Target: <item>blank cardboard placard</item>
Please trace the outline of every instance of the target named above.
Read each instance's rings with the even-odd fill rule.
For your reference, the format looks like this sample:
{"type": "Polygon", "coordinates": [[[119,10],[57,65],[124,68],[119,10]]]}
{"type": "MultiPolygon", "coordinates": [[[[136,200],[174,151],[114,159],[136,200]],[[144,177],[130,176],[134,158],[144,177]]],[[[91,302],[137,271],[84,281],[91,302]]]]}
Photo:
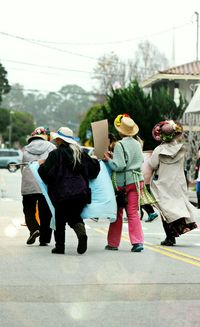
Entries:
{"type": "Polygon", "coordinates": [[[109,144],[108,135],[108,120],[106,119],[104,120],[98,121],[91,123],[92,130],[93,136],[94,145],[95,151],[95,155],[96,155],[98,159],[103,159],[104,155],[105,152],[108,151],[108,142],[109,144]]]}

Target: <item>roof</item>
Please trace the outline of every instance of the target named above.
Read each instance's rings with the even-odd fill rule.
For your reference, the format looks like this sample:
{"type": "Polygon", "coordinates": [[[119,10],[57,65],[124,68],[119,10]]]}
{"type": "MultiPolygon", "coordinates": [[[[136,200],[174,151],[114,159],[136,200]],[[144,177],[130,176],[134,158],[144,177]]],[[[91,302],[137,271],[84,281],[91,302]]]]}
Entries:
{"type": "Polygon", "coordinates": [[[158,72],[160,73],[165,74],[185,75],[200,75],[200,61],[194,61],[189,63],[188,63],[174,67],[171,68],[163,71],[158,72]]]}
{"type": "Polygon", "coordinates": [[[159,81],[164,79],[169,80],[195,80],[199,80],[200,78],[200,61],[193,61],[195,62],[188,63],[174,67],[168,69],[163,71],[160,71],[146,80],[142,81],[141,84],[142,87],[149,87],[159,81]]]}

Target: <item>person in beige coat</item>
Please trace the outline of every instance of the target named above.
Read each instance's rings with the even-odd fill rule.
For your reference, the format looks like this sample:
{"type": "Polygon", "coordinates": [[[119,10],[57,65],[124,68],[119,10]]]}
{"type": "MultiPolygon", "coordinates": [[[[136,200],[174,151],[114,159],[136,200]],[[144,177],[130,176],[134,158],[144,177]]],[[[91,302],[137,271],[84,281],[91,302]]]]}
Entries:
{"type": "Polygon", "coordinates": [[[153,170],[153,174],[150,185],[151,191],[156,199],[158,208],[160,212],[164,229],[166,234],[166,239],[160,243],[161,245],[172,246],[177,243],[175,238],[185,233],[197,228],[196,220],[198,216],[198,211],[189,201],[187,194],[187,185],[184,171],[185,149],[182,139],[183,128],[180,124],[171,120],[161,122],[154,127],[152,133],[154,138],[158,141],[163,142],[155,148],[149,160],[149,164],[153,170]]]}

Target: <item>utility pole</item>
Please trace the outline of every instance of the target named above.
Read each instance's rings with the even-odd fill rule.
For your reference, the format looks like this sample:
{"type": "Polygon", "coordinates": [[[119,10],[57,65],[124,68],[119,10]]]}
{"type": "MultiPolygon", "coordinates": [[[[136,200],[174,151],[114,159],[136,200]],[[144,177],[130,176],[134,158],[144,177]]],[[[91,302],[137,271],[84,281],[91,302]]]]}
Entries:
{"type": "Polygon", "coordinates": [[[199,47],[199,13],[195,11],[196,18],[197,28],[197,33],[196,37],[197,35],[196,42],[196,61],[198,61],[198,57],[199,47]]]}
{"type": "Polygon", "coordinates": [[[172,40],[172,65],[174,68],[175,64],[175,28],[173,27],[172,33],[173,31],[172,40]]]}
{"type": "Polygon", "coordinates": [[[10,113],[10,117],[9,132],[9,148],[13,147],[12,146],[12,126],[13,128],[12,123],[13,125],[12,117],[13,112],[14,113],[11,109],[10,113]]]}

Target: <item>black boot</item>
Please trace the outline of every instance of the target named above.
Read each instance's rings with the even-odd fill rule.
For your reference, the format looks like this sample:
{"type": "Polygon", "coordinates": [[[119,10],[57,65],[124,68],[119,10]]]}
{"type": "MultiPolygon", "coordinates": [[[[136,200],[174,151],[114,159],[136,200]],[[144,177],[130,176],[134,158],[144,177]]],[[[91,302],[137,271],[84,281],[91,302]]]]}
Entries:
{"type": "Polygon", "coordinates": [[[60,245],[56,246],[57,247],[53,248],[51,252],[53,253],[60,254],[64,254],[65,252],[64,246],[58,246],[60,245]]]}
{"type": "Polygon", "coordinates": [[[87,248],[87,237],[85,227],[86,226],[82,223],[77,223],[73,228],[76,234],[78,239],[78,243],[77,252],[80,254],[82,254],[86,252],[87,248]]]}
{"type": "Polygon", "coordinates": [[[64,254],[65,252],[65,230],[61,230],[57,231],[57,229],[54,233],[54,237],[56,242],[55,244],[55,248],[53,248],[51,252],[54,253],[60,254],[64,254]]]}
{"type": "Polygon", "coordinates": [[[166,238],[166,239],[160,243],[160,245],[167,246],[172,246],[176,244],[176,242],[175,237],[169,237],[171,238],[167,237],[166,238]]]}

